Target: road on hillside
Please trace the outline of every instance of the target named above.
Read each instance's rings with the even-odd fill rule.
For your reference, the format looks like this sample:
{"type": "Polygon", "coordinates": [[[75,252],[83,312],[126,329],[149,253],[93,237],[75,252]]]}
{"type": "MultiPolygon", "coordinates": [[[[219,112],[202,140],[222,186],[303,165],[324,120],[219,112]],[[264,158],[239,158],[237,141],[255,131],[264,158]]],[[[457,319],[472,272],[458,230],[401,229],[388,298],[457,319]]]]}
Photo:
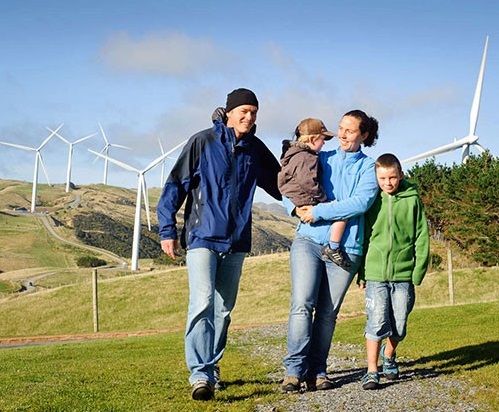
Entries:
{"type": "Polygon", "coordinates": [[[128,262],[119,256],[109,251],[92,246],[83,244],[66,239],[59,235],[54,229],[50,222],[49,217],[45,214],[34,214],[34,216],[40,219],[47,230],[51,235],[60,241],[71,245],[75,247],[90,250],[95,252],[106,256],[113,261],[117,262],[120,266],[124,268],[128,266],[128,262]]]}

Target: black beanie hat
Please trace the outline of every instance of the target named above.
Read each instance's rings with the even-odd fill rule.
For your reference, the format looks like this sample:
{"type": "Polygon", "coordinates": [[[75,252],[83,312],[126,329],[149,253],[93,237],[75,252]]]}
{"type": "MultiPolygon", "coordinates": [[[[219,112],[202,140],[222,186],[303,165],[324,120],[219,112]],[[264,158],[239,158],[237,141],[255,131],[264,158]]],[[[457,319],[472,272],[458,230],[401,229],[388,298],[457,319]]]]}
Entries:
{"type": "Polygon", "coordinates": [[[231,93],[230,92],[227,96],[226,108],[226,112],[229,112],[236,107],[243,105],[252,105],[258,107],[259,104],[256,95],[250,90],[244,88],[234,89],[231,93]]]}

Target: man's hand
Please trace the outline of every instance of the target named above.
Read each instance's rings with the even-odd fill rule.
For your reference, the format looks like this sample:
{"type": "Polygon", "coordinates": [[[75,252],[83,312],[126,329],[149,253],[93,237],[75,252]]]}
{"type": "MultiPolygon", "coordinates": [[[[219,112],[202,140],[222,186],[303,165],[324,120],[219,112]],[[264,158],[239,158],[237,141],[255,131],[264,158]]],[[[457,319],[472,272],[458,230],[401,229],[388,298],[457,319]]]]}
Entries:
{"type": "Polygon", "coordinates": [[[175,260],[175,254],[178,250],[178,240],[176,239],[167,239],[161,241],[161,247],[165,254],[171,258],[171,259],[175,260]]]}

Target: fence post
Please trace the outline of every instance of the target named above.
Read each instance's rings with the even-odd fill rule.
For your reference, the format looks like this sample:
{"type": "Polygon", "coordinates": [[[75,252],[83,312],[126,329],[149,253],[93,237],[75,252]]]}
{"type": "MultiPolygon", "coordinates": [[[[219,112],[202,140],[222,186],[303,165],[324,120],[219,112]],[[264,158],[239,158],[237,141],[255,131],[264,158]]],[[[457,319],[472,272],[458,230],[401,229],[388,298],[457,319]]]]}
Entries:
{"type": "Polygon", "coordinates": [[[92,275],[93,295],[93,319],[94,333],[97,333],[99,330],[98,309],[98,297],[97,276],[97,269],[93,269],[92,275]]]}
{"type": "Polygon", "coordinates": [[[450,305],[454,305],[454,294],[453,273],[452,252],[452,251],[450,247],[448,247],[447,250],[448,271],[449,294],[450,304],[450,305]]]}

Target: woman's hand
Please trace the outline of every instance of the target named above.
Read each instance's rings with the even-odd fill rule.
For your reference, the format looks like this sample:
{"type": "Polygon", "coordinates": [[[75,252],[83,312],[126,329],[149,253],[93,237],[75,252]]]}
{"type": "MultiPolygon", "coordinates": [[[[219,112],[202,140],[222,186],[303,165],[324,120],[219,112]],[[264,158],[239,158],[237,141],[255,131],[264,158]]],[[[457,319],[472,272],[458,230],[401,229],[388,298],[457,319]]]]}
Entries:
{"type": "Polygon", "coordinates": [[[302,222],[307,223],[313,223],[314,221],[313,217],[312,216],[312,210],[313,206],[311,205],[305,205],[307,206],[297,207],[295,209],[295,214],[299,217],[302,222]]]}

